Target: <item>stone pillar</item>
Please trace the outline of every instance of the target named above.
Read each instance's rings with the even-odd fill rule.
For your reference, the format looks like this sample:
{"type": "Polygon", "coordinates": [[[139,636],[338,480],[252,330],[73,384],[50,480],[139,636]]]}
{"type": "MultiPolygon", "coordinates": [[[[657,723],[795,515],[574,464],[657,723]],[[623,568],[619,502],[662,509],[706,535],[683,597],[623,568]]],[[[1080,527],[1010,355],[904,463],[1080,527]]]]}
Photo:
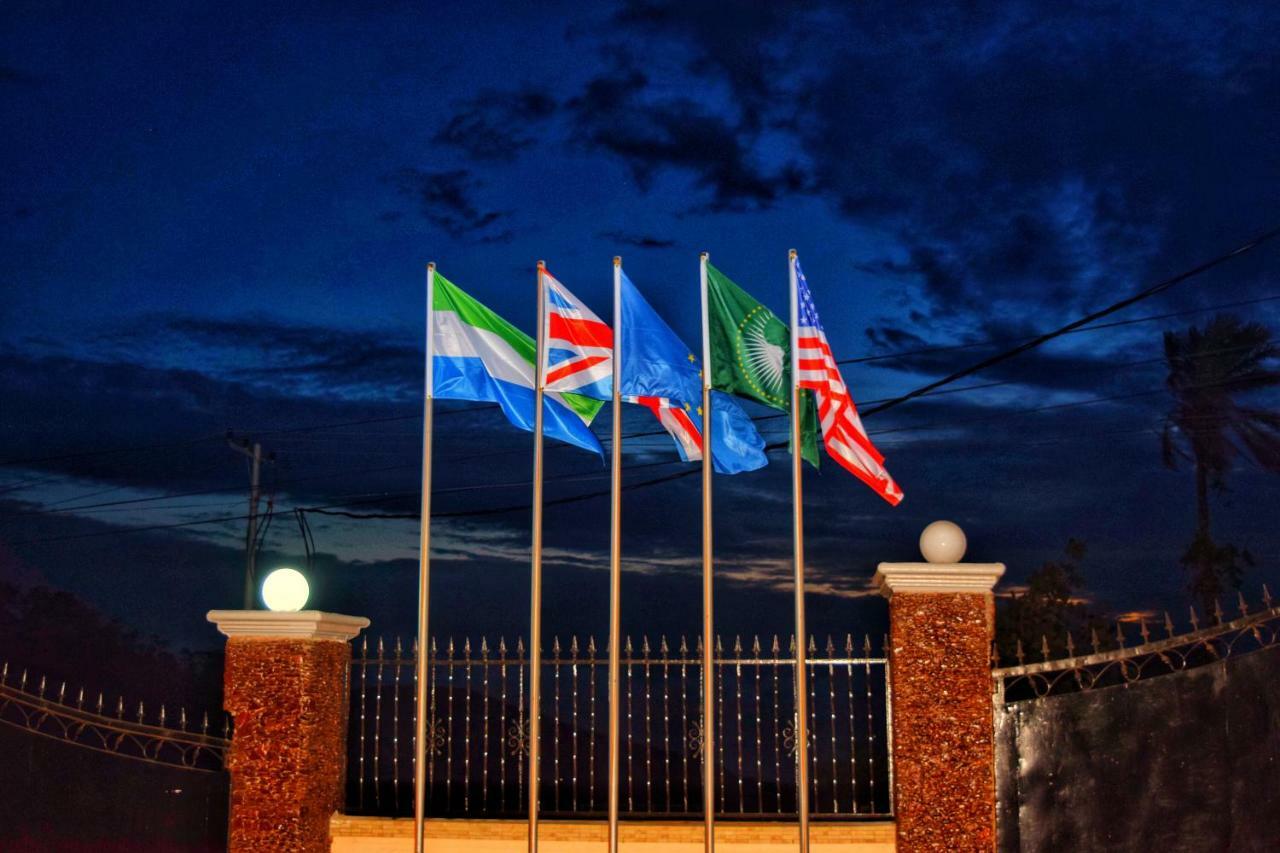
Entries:
{"type": "Polygon", "coordinates": [[[227,766],[231,781],[229,853],[326,853],[330,849],[329,820],[342,804],[345,778],[345,747],[348,700],[346,685],[351,653],[349,643],[369,623],[369,619],[320,612],[210,611],[207,616],[227,638],[223,705],[235,720],[227,766]]]}
{"type": "Polygon", "coordinates": [[[993,586],[1006,569],[1003,564],[961,563],[967,543],[963,531],[952,522],[938,521],[928,526],[920,538],[925,563],[880,563],[874,579],[882,594],[889,599],[894,796],[898,853],[994,851],[996,845],[992,686],[990,672],[990,647],[994,631],[993,586]]]}

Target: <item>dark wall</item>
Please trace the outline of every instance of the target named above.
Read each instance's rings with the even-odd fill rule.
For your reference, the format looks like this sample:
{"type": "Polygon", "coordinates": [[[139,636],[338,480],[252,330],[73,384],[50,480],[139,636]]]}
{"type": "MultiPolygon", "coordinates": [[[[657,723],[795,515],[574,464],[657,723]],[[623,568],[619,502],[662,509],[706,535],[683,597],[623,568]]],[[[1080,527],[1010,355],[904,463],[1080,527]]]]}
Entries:
{"type": "Polygon", "coordinates": [[[996,710],[1000,845],[1001,852],[1075,850],[1236,852],[1280,850],[1280,647],[1272,647],[1213,664],[1132,684],[1021,702],[996,710]]]}
{"type": "Polygon", "coordinates": [[[228,780],[226,774],[189,771],[98,752],[0,724],[0,849],[8,853],[206,853],[225,850],[228,809],[228,780]]]}

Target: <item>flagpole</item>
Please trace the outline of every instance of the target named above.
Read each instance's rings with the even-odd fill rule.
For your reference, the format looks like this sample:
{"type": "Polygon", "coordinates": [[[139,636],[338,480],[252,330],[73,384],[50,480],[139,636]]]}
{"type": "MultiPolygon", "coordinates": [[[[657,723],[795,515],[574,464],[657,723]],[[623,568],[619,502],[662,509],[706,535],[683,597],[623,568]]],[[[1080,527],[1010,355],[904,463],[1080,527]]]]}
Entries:
{"type": "Polygon", "coordinates": [[[703,252],[700,256],[701,330],[702,340],[702,535],[703,617],[702,623],[703,671],[702,732],[704,836],[704,853],[711,853],[714,849],[714,764],[713,759],[715,743],[714,720],[714,636],[713,613],[712,464],[711,371],[708,311],[707,266],[710,254],[703,252]]]}
{"type": "Polygon", "coordinates": [[[809,760],[807,689],[807,636],[805,623],[802,476],[801,394],[798,367],[799,335],[796,266],[797,253],[793,248],[788,254],[790,317],[791,435],[792,439],[794,600],[796,661],[795,669],[796,718],[794,723],[797,769],[797,805],[800,853],[809,853],[809,760]]]}
{"type": "Polygon", "coordinates": [[[539,734],[541,670],[541,591],[543,476],[543,403],[545,379],[546,341],[546,326],[545,261],[539,260],[537,264],[538,293],[535,383],[535,408],[532,531],[529,701],[528,734],[529,738],[528,757],[528,853],[536,853],[538,845],[539,734]]]}
{"type": "Polygon", "coordinates": [[[436,264],[432,262],[427,265],[426,284],[425,364],[422,454],[419,574],[415,696],[414,784],[415,797],[414,826],[414,853],[423,853],[425,842],[425,757],[429,635],[428,630],[429,602],[430,501],[431,495],[434,371],[434,289],[436,264]]]}
{"type": "Polygon", "coordinates": [[[620,607],[621,585],[621,495],[622,467],[621,445],[622,437],[621,422],[622,412],[620,386],[621,376],[621,257],[615,256],[613,260],[613,338],[612,415],[611,528],[609,655],[609,687],[608,820],[610,853],[618,853],[619,838],[620,738],[620,675],[621,611],[620,607]]]}

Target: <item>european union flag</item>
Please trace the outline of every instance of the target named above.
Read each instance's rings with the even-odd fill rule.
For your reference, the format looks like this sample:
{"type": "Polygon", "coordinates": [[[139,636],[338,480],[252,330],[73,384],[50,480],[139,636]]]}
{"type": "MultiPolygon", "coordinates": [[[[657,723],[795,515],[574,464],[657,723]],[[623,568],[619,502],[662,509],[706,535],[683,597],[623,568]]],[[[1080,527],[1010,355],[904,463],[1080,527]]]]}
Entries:
{"type": "MultiPolygon", "coordinates": [[[[701,412],[701,370],[698,359],[644,299],[624,272],[621,276],[621,317],[616,339],[621,364],[620,393],[629,400],[650,408],[672,435],[683,458],[688,461],[701,458],[702,437],[701,412]]],[[[746,413],[730,396],[713,390],[713,462],[716,472],[731,474],[758,469],[767,464],[765,442],[746,413]]]]}

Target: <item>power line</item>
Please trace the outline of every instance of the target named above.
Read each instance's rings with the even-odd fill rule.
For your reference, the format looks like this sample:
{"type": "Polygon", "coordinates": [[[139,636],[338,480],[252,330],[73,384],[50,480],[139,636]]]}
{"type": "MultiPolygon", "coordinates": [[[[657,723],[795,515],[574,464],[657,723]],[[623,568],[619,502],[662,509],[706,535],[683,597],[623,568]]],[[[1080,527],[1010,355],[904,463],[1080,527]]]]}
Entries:
{"type": "Polygon", "coordinates": [[[928,392],[1005,361],[1088,324],[1167,290],[1182,282],[1190,279],[1254,249],[1280,235],[1280,227],[1275,227],[1228,252],[1196,266],[1184,272],[1150,286],[1126,298],[1005,351],[989,357],[965,368],[922,386],[863,412],[864,417],[893,408],[928,392]]]}

